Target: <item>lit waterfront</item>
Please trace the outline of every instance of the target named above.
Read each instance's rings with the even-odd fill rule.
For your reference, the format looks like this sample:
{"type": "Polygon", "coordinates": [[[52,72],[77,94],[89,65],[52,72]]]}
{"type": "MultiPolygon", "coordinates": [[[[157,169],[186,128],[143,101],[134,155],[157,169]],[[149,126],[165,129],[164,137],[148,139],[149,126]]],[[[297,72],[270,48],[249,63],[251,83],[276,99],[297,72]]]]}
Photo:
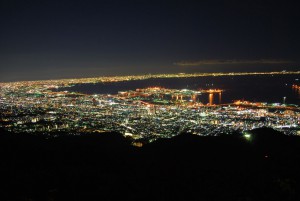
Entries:
{"type": "MultiPolygon", "coordinates": [[[[152,74],[140,75],[118,76],[106,76],[98,77],[84,78],[70,79],[48,80],[29,81],[15,82],[10,82],[11,85],[19,86],[24,85],[38,85],[51,84],[61,86],[68,86],[73,84],[92,83],[118,82],[124,81],[137,80],[155,79],[160,78],[178,78],[201,77],[215,77],[232,76],[267,75],[299,75],[300,71],[276,71],[274,72],[241,72],[221,73],[223,72],[217,73],[190,73],[168,74],[152,74]]],[[[0,87],[5,85],[5,83],[0,83],[0,87]]]]}
{"type": "MultiPolygon", "coordinates": [[[[183,132],[192,133],[198,135],[206,135],[215,136],[223,134],[239,133],[261,127],[270,127],[289,135],[298,135],[300,115],[298,106],[279,103],[237,101],[229,104],[221,104],[223,89],[201,89],[197,90],[183,89],[171,89],[158,87],[146,88],[125,91],[121,91],[117,94],[87,94],[64,91],[58,91],[52,90],[70,85],[69,81],[39,81],[37,82],[23,82],[1,84],[0,100],[1,106],[1,112],[0,127],[15,133],[27,132],[55,136],[60,133],[79,134],[83,133],[116,131],[136,141],[150,142],[159,138],[169,138],[183,132]],[[208,94],[207,103],[202,103],[197,97],[203,94],[208,94]],[[218,98],[218,105],[213,101],[218,98]]],[[[81,83],[80,79],[71,83],[81,83]]]]}

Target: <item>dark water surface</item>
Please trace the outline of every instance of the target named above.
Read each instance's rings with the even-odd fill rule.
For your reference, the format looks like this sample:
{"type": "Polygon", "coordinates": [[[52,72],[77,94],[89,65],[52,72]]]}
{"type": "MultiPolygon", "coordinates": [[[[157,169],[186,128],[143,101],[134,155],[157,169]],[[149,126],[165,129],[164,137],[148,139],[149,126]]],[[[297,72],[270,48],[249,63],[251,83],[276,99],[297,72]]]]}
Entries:
{"type": "MultiPolygon", "coordinates": [[[[222,94],[221,101],[223,103],[230,103],[236,100],[244,100],[260,102],[279,103],[283,103],[283,97],[286,97],[286,103],[300,105],[300,95],[296,90],[292,89],[292,85],[299,83],[298,78],[300,81],[300,75],[259,75],[253,76],[233,76],[211,77],[181,78],[170,78],[152,79],[144,80],[128,81],[113,83],[82,84],[74,86],[70,88],[62,88],[59,90],[65,90],[90,94],[116,94],[120,91],[133,90],[137,88],[143,88],[157,86],[174,89],[190,89],[194,90],[201,89],[217,88],[225,90],[222,94]]],[[[202,94],[199,98],[200,102],[207,103],[209,98],[209,94],[202,94]]],[[[215,94],[213,98],[213,103],[219,103],[219,95],[215,94]]]]}

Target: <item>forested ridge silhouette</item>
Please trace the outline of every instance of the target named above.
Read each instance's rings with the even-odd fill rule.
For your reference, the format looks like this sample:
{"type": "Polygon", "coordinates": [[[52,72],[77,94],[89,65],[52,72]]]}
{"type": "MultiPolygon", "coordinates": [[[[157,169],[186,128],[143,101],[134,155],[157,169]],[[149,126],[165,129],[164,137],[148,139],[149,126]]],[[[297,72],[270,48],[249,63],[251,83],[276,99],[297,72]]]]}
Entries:
{"type": "Polygon", "coordinates": [[[8,133],[2,129],[0,133],[0,159],[1,188],[0,200],[125,200],[264,200],[300,200],[300,163],[300,136],[287,136],[268,128],[263,128],[252,131],[250,139],[241,134],[225,135],[214,137],[205,137],[184,133],[169,139],[160,139],[152,143],[146,144],[140,148],[132,146],[130,140],[117,133],[85,134],[74,136],[63,134],[56,138],[49,138],[41,135],[21,134],[8,133]]]}

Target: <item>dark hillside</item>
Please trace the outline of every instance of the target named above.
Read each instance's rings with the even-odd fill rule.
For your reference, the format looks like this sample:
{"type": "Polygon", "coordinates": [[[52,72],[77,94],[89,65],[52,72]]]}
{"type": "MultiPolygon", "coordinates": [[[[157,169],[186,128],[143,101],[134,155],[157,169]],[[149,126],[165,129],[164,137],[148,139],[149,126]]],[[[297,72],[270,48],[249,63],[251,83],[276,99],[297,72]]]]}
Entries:
{"type": "Polygon", "coordinates": [[[204,137],[188,134],[182,134],[170,139],[164,139],[158,140],[141,148],[132,147],[129,140],[116,133],[94,134],[87,134],[80,136],[70,136],[64,135],[60,137],[47,139],[41,136],[25,134],[12,134],[1,131],[0,140],[0,171],[1,181],[0,200],[121,200],[277,200],[299,200],[300,184],[299,164],[300,154],[300,138],[296,136],[287,136],[270,129],[265,128],[252,131],[249,138],[242,135],[227,135],[216,137],[204,137]]]}

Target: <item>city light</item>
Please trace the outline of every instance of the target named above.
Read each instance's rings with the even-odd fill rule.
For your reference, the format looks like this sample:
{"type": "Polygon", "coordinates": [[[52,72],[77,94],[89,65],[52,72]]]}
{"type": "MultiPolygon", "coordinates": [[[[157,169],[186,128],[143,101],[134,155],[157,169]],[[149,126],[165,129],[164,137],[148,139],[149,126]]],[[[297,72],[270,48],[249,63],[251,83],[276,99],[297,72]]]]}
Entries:
{"type": "Polygon", "coordinates": [[[247,133],[243,135],[245,136],[244,137],[248,140],[250,140],[251,136],[251,134],[247,133]]]}
{"type": "MultiPolygon", "coordinates": [[[[227,104],[219,102],[218,104],[214,102],[214,94],[221,100],[223,93],[227,94],[225,90],[212,88],[195,90],[187,89],[170,89],[158,86],[122,91],[116,94],[95,94],[91,95],[64,90],[69,87],[84,83],[99,82],[117,82],[127,80],[147,79],[151,77],[157,77],[161,75],[142,76],[107,77],[84,79],[56,80],[25,82],[1,83],[0,98],[0,127],[8,131],[16,133],[38,133],[52,136],[62,132],[76,135],[84,133],[98,133],[114,131],[120,133],[136,142],[140,140],[151,142],[160,138],[169,138],[184,132],[204,136],[217,136],[221,134],[244,133],[245,139],[251,139],[251,134],[246,132],[256,128],[269,127],[289,135],[299,135],[298,127],[300,120],[300,108],[296,105],[289,105],[277,103],[255,102],[240,100],[227,104]],[[208,105],[203,103],[198,97],[205,95],[208,105]]],[[[176,74],[176,76],[203,76],[207,74],[176,74]]],[[[165,78],[174,77],[174,74],[165,74],[165,78]]],[[[245,75],[245,73],[234,73],[234,75],[245,75]]],[[[296,72],[280,72],[286,74],[296,72]]],[[[219,76],[227,76],[223,72],[219,76]]]]}

